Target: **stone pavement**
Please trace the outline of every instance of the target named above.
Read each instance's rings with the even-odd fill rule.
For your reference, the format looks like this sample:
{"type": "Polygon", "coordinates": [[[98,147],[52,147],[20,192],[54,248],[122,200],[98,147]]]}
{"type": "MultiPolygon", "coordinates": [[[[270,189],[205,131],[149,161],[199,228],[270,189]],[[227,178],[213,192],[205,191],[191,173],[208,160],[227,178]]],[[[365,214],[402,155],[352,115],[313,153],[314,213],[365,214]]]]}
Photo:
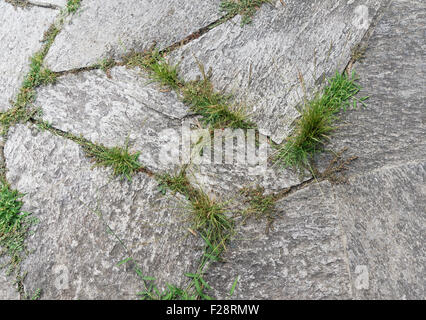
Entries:
{"type": "MultiPolygon", "coordinates": [[[[169,63],[179,63],[179,74],[185,81],[196,80],[207,69],[213,86],[249,108],[249,117],[257,126],[260,137],[267,137],[270,142],[280,143],[288,137],[299,114],[297,107],[305,96],[310,97],[335,71],[356,70],[363,95],[370,96],[366,107],[341,113],[342,121],[326,148],[338,151],[347,148],[345,156],[358,156],[356,160],[347,165],[346,182],[337,184],[326,179],[318,181],[309,174],[302,176],[290,168],[268,167],[265,172],[254,175],[246,165],[215,163],[188,166],[187,176],[192,186],[202,189],[212,200],[229,203],[229,216],[248,206],[240,192],[245,187],[261,186],[266,195],[276,194],[274,206],[276,215],[271,228],[265,231],[265,222],[252,219],[238,225],[223,255],[223,261],[213,263],[205,272],[205,278],[212,287],[208,294],[220,299],[425,299],[426,156],[425,75],[426,65],[426,5],[420,0],[272,1],[257,8],[251,24],[242,26],[240,14],[221,19],[220,0],[135,1],[82,1],[76,13],[67,10],[70,1],[43,1],[44,6],[26,1],[0,1],[0,111],[12,110],[23,80],[30,69],[29,59],[43,47],[49,26],[56,24],[60,30],[44,58],[43,65],[57,75],[55,83],[38,86],[32,106],[40,110],[24,122],[12,125],[1,143],[5,177],[12,188],[24,194],[22,210],[38,218],[25,242],[29,251],[21,263],[22,272],[27,273],[19,293],[15,289],[13,276],[0,269],[0,299],[20,299],[41,289],[41,299],[135,299],[143,284],[135,269],[135,264],[148,276],[156,278],[161,289],[167,283],[184,288],[189,280],[183,274],[194,272],[203,253],[204,241],[192,228],[190,219],[191,201],[184,195],[159,188],[158,176],[179,171],[182,164],[162,162],[164,146],[169,144],[172,155],[182,149],[183,141],[180,137],[183,123],[197,129],[199,120],[182,101],[177,93],[151,81],[146,70],[126,68],[123,61],[128,53],[145,51],[154,46],[165,52],[169,63]],[[94,167],[78,139],[112,148],[129,144],[129,152],[140,152],[138,160],[143,166],[130,180],[114,177],[112,168],[94,167]],[[354,60],[354,49],[360,44],[368,46],[362,59],[354,60]],[[239,281],[232,297],[228,294],[236,277],[239,281]],[[113,60],[113,66],[104,69],[101,62],[113,60]],[[122,264],[129,256],[134,260],[122,264]]],[[[332,158],[327,152],[316,159],[319,171],[326,169],[332,158]]],[[[268,156],[274,151],[268,144],[268,156]]]]}

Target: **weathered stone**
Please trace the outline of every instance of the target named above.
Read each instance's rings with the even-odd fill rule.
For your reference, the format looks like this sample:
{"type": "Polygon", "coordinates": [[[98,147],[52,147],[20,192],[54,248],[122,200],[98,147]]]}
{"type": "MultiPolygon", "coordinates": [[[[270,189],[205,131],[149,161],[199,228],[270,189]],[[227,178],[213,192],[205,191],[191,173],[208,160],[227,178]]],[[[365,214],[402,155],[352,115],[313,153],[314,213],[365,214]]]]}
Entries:
{"type": "Polygon", "coordinates": [[[425,253],[423,248],[426,205],[425,197],[426,161],[397,167],[385,168],[349,180],[349,184],[333,186],[327,182],[312,185],[276,203],[277,212],[281,217],[275,220],[273,230],[266,236],[263,225],[251,223],[240,229],[236,239],[248,239],[232,241],[224,257],[226,263],[213,266],[207,278],[216,285],[213,293],[224,300],[235,278],[239,276],[239,284],[233,299],[340,299],[354,298],[383,299],[423,299],[425,295],[424,276],[425,253]]]}
{"type": "Polygon", "coordinates": [[[202,243],[186,230],[188,221],[185,209],[187,205],[185,199],[162,195],[158,190],[158,182],[144,174],[138,174],[131,182],[111,177],[111,170],[100,168],[92,169],[92,165],[77,144],[53,135],[47,131],[41,132],[34,127],[29,128],[19,124],[10,132],[5,148],[5,156],[8,169],[7,178],[13,187],[25,193],[23,210],[30,212],[40,220],[27,242],[30,253],[22,265],[23,270],[29,271],[24,283],[27,291],[31,292],[40,287],[43,291],[43,298],[56,299],[131,299],[143,288],[141,280],[129,266],[117,266],[118,261],[132,256],[142,270],[144,275],[156,277],[161,285],[168,283],[182,285],[185,280],[184,273],[194,271],[202,250],[202,243]]]}
{"type": "Polygon", "coordinates": [[[359,83],[364,88],[358,97],[369,96],[366,108],[346,112],[341,115],[342,123],[327,148],[337,150],[348,147],[347,155],[355,155],[360,158],[349,167],[350,172],[354,174],[379,168],[384,165],[397,164],[418,159],[426,159],[426,118],[425,111],[426,94],[423,88],[426,81],[426,45],[424,36],[426,31],[425,20],[425,12],[426,4],[422,1],[394,1],[382,17],[370,39],[368,48],[362,61],[355,64],[354,69],[360,77],[359,83]]]}
{"type": "Polygon", "coordinates": [[[29,58],[41,48],[41,42],[44,33],[53,21],[58,12],[54,10],[36,7],[26,8],[27,9],[15,8],[10,4],[0,1],[0,19],[1,23],[0,30],[0,53],[2,62],[0,65],[0,111],[4,111],[8,109],[10,105],[10,100],[15,99],[24,78],[29,69],[29,58]]]}
{"type": "Polygon", "coordinates": [[[226,262],[212,266],[208,273],[208,278],[215,288],[214,294],[221,299],[226,299],[235,278],[239,277],[238,285],[232,299],[334,299],[351,298],[349,276],[342,240],[342,231],[339,225],[339,215],[334,211],[333,198],[327,192],[330,188],[329,184],[322,183],[296,193],[276,203],[277,213],[281,216],[275,220],[269,235],[265,234],[265,223],[254,222],[249,220],[246,226],[242,227],[231,242],[224,257],[226,262]]]}
{"type": "Polygon", "coordinates": [[[248,227],[240,231],[241,237],[257,241],[234,241],[225,257],[228,263],[217,265],[211,270],[209,279],[216,281],[215,292],[219,295],[229,289],[237,275],[241,278],[234,298],[310,298],[397,299],[425,299],[424,269],[426,253],[424,249],[426,217],[426,166],[425,125],[423,111],[425,96],[423,90],[424,74],[418,70],[424,70],[424,3],[420,1],[398,1],[391,4],[384,14],[370,40],[364,61],[356,66],[366,93],[370,96],[368,108],[347,113],[343,117],[349,125],[343,126],[332,140],[330,148],[338,150],[349,145],[350,151],[361,158],[349,166],[349,179],[347,184],[330,186],[329,182],[312,185],[278,202],[276,206],[283,217],[275,222],[275,230],[268,236],[262,235],[260,230],[248,227]],[[326,261],[332,256],[340,260],[329,265],[326,261]]]}
{"type": "MultiPolygon", "coordinates": [[[[139,159],[150,170],[173,170],[171,166],[162,162],[160,158],[162,145],[169,140],[169,131],[172,130],[172,135],[179,133],[181,120],[187,113],[187,107],[180,102],[175,92],[160,92],[161,87],[153,83],[138,70],[130,70],[123,67],[117,67],[110,70],[111,79],[103,72],[99,70],[68,75],[61,77],[55,85],[42,87],[37,92],[37,99],[35,104],[43,109],[43,118],[57,128],[77,135],[81,135],[93,142],[101,143],[108,147],[123,146],[127,139],[132,152],[141,151],[139,159]]],[[[179,149],[179,143],[172,146],[179,149]]]]}
{"type": "Polygon", "coordinates": [[[424,299],[426,295],[426,289],[424,280],[426,256],[424,245],[426,241],[425,231],[426,221],[426,156],[423,161],[391,166],[386,166],[365,175],[352,178],[349,185],[342,185],[335,188],[336,210],[339,214],[345,234],[353,284],[353,299],[424,299]]]}
{"type": "Polygon", "coordinates": [[[118,57],[131,50],[141,50],[150,48],[154,41],[161,49],[181,40],[192,33],[218,19],[219,0],[197,1],[188,0],[166,1],[133,0],[119,1],[107,1],[99,0],[94,1],[82,2],[82,6],[70,23],[66,25],[52,47],[46,59],[46,63],[53,71],[59,71],[92,65],[96,63],[105,56],[118,57]]]}
{"type": "Polygon", "coordinates": [[[212,68],[212,81],[217,89],[235,94],[236,100],[247,105],[252,113],[251,117],[259,126],[261,133],[272,137],[275,142],[280,143],[288,135],[292,122],[299,115],[295,107],[303,101],[305,87],[308,95],[325,75],[330,77],[337,70],[342,70],[348,62],[352,49],[363,37],[382,1],[378,0],[352,1],[347,2],[299,0],[295,1],[277,1],[275,6],[263,5],[251,25],[241,27],[239,16],[216,28],[173,53],[174,61],[180,61],[180,69],[184,79],[193,79],[199,74],[198,61],[207,69],[212,68]]]}
{"type": "MultiPolygon", "coordinates": [[[[188,113],[188,107],[181,103],[175,92],[160,92],[158,84],[152,84],[140,70],[130,70],[123,67],[117,67],[110,70],[110,79],[100,70],[67,75],[60,78],[55,85],[38,88],[36,104],[43,110],[43,119],[57,128],[75,135],[81,135],[93,142],[101,143],[108,147],[123,146],[128,137],[131,152],[141,151],[140,160],[147,168],[156,172],[177,170],[183,163],[173,158],[168,162],[164,160],[163,151],[180,155],[182,161],[184,156],[182,147],[184,118],[188,113]]],[[[268,190],[280,189],[300,183],[298,175],[290,171],[279,168],[273,169],[269,168],[263,173],[251,166],[237,163],[233,165],[213,165],[213,157],[207,165],[192,166],[188,176],[197,178],[192,181],[209,193],[224,196],[232,195],[233,191],[250,184],[254,187],[258,184],[263,186],[268,190]]],[[[192,120],[188,124],[196,128],[196,121],[192,120]]],[[[224,135],[224,141],[232,139],[224,135]]],[[[245,153],[245,143],[241,152],[245,153]]]]}
{"type": "MultiPolygon", "coordinates": [[[[20,296],[13,284],[14,280],[12,276],[8,276],[6,275],[6,271],[7,270],[4,269],[0,270],[0,300],[19,300],[20,296]]],[[[0,265],[4,264],[6,259],[1,257],[0,258],[0,265]]]]}

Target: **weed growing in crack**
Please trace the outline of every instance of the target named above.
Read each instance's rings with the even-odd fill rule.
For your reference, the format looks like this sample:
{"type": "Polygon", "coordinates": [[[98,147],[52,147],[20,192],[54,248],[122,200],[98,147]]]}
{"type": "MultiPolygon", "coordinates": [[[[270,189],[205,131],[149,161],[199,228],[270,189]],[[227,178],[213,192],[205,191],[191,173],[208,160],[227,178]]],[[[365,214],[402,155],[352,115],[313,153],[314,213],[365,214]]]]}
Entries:
{"type": "Polygon", "coordinates": [[[23,202],[20,199],[24,196],[15,190],[13,190],[3,177],[0,182],[0,256],[7,255],[11,258],[8,264],[9,266],[9,272],[14,271],[19,274],[20,264],[22,259],[22,255],[25,250],[24,241],[31,225],[37,222],[37,220],[30,218],[30,214],[22,211],[23,202]]]}
{"type": "Polygon", "coordinates": [[[264,190],[261,186],[256,188],[243,188],[240,193],[247,198],[247,202],[250,207],[242,211],[242,214],[244,221],[252,217],[258,220],[261,219],[266,219],[269,227],[272,223],[275,217],[274,213],[275,199],[275,195],[264,195],[264,190]]]}
{"type": "Polygon", "coordinates": [[[39,113],[39,110],[35,108],[31,109],[18,106],[16,106],[0,114],[0,123],[2,128],[1,131],[1,135],[6,136],[10,127],[18,123],[25,122],[29,121],[34,116],[39,113]]]}
{"type": "Polygon", "coordinates": [[[224,128],[229,127],[235,129],[239,128],[244,129],[249,129],[255,127],[254,123],[248,121],[243,109],[241,108],[231,107],[230,102],[231,97],[214,91],[212,83],[209,79],[205,78],[204,80],[192,81],[186,83],[182,90],[183,102],[189,105],[192,111],[198,115],[202,116],[202,121],[205,125],[209,125],[213,128],[224,128]]]}
{"type": "Polygon", "coordinates": [[[360,99],[354,97],[362,89],[356,82],[358,79],[353,72],[350,76],[344,74],[337,73],[334,77],[328,80],[328,85],[310,101],[305,102],[300,112],[302,116],[296,121],[294,133],[290,136],[284,144],[276,146],[277,150],[274,156],[274,161],[279,164],[285,167],[292,167],[303,171],[304,168],[311,168],[310,163],[314,155],[322,151],[325,143],[336,128],[335,123],[339,118],[337,114],[341,111],[345,111],[350,107],[356,108],[358,102],[365,106],[364,101],[369,97],[364,97],[360,99]]]}
{"type": "Polygon", "coordinates": [[[91,159],[94,163],[94,167],[100,166],[105,167],[109,167],[113,169],[113,175],[122,178],[127,178],[130,182],[134,174],[141,171],[145,171],[149,174],[147,171],[138,160],[140,152],[133,153],[129,153],[128,144],[128,140],[123,147],[105,147],[104,145],[92,143],[81,136],[79,137],[70,133],[64,132],[55,128],[50,124],[39,120],[32,120],[32,122],[36,124],[41,130],[47,130],[53,134],[70,140],[81,146],[87,157],[91,159]]]}
{"type": "Polygon", "coordinates": [[[25,8],[29,6],[30,6],[30,4],[28,0],[5,0],[5,2],[10,4],[14,6],[14,7],[18,7],[25,8]]]}
{"type": "Polygon", "coordinates": [[[111,78],[110,71],[115,65],[116,64],[113,58],[103,58],[98,64],[94,65],[94,67],[100,69],[104,72],[105,72],[108,78],[111,78]]]}
{"type": "Polygon", "coordinates": [[[138,162],[139,152],[132,154],[128,153],[128,144],[125,145],[124,148],[120,147],[116,147],[108,148],[102,145],[100,145],[84,142],[85,143],[80,143],[89,158],[93,159],[95,166],[112,167],[114,176],[125,177],[131,182],[131,176],[137,172],[142,168],[142,165],[138,162]]]}
{"type": "Polygon", "coordinates": [[[1,135],[6,135],[10,127],[20,122],[27,122],[40,111],[36,108],[28,108],[29,105],[34,102],[36,94],[35,90],[38,86],[53,83],[56,81],[56,77],[54,73],[43,65],[43,61],[52,43],[59,32],[58,28],[52,25],[44,35],[43,40],[45,44],[42,49],[35,54],[31,59],[30,70],[24,79],[16,99],[13,103],[13,107],[7,111],[0,114],[0,123],[2,127],[1,135]]]}
{"type": "Polygon", "coordinates": [[[227,15],[232,16],[238,15],[238,14],[242,16],[241,21],[241,26],[251,23],[254,15],[259,7],[263,4],[267,3],[271,3],[271,0],[225,0],[221,1],[219,10],[227,15]]]}
{"type": "Polygon", "coordinates": [[[183,82],[179,79],[178,74],[178,70],[177,66],[170,65],[163,56],[158,50],[155,49],[151,51],[146,53],[132,53],[126,57],[124,59],[126,66],[131,67],[139,67],[149,72],[152,81],[160,83],[161,85],[170,87],[171,89],[178,90],[182,86],[183,82]]]}
{"type": "Polygon", "coordinates": [[[74,13],[80,8],[81,4],[81,0],[68,0],[66,7],[67,12],[70,14],[74,13]]]}
{"type": "MultiPolygon", "coordinates": [[[[204,279],[204,273],[210,263],[216,261],[220,261],[221,255],[226,248],[226,244],[234,233],[234,228],[235,224],[232,218],[227,216],[224,205],[213,200],[201,190],[193,187],[187,179],[185,168],[175,175],[166,174],[158,177],[160,191],[164,193],[168,189],[174,192],[178,192],[185,196],[189,200],[190,206],[189,211],[192,224],[190,230],[195,236],[197,232],[204,241],[205,245],[204,252],[197,270],[195,273],[187,273],[184,275],[191,279],[189,286],[185,289],[180,289],[169,285],[167,290],[162,292],[156,291],[156,298],[172,297],[206,299],[212,299],[206,294],[206,290],[211,288],[204,279]]],[[[143,298],[152,298],[152,293],[154,287],[149,287],[151,291],[143,291],[143,298]]]]}

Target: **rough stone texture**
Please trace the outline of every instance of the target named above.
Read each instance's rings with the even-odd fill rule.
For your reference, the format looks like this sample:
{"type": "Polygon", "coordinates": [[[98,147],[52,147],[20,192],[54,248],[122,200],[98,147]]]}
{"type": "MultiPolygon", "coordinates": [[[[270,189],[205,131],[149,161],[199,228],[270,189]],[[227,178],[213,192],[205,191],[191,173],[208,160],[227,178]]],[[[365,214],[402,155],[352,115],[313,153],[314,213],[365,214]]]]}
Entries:
{"type": "Polygon", "coordinates": [[[156,277],[163,286],[165,282],[180,285],[186,280],[182,273],[193,271],[202,251],[202,244],[186,230],[186,200],[161,195],[155,180],[143,174],[135,176],[131,182],[111,178],[111,170],[91,169],[92,165],[84,155],[80,147],[74,143],[38,130],[19,125],[9,135],[5,148],[5,156],[8,169],[7,178],[13,187],[25,193],[23,210],[33,213],[40,221],[34,229],[34,234],[27,241],[30,250],[34,250],[23,263],[22,269],[29,272],[25,280],[25,288],[31,292],[38,288],[43,288],[43,299],[131,299],[143,286],[134,272],[123,266],[117,266],[118,262],[131,255],[141,267],[144,274],[156,277]],[[120,239],[127,248],[127,253],[116,238],[120,239]],[[108,232],[107,228],[112,228],[115,236],[108,232]]]}
{"type": "MultiPolygon", "coordinates": [[[[260,231],[250,228],[241,232],[245,238],[260,238],[254,242],[234,242],[234,246],[227,254],[228,263],[215,267],[210,274],[210,279],[221,279],[215,288],[218,295],[227,291],[237,275],[241,276],[240,285],[234,298],[330,298],[337,294],[340,298],[367,299],[426,299],[424,275],[425,258],[426,166],[425,124],[423,112],[425,97],[424,91],[425,75],[424,58],[425,4],[420,1],[394,1],[384,14],[371,38],[364,62],[356,66],[366,93],[370,96],[368,108],[347,113],[344,117],[347,123],[332,140],[331,147],[337,150],[349,145],[349,152],[361,157],[349,167],[350,183],[334,186],[322,182],[320,196],[316,184],[296,193],[276,204],[283,217],[275,222],[275,231],[268,236],[261,235],[260,231]],[[329,229],[342,230],[337,256],[345,261],[347,272],[345,282],[342,266],[339,270],[340,278],[334,273],[328,273],[327,264],[317,262],[318,252],[310,250],[315,235],[326,236],[329,229]],[[294,259],[294,248],[305,248],[304,263],[294,259]],[[341,293],[324,291],[322,285],[332,290],[337,279],[342,279],[341,293]],[[278,248],[281,242],[283,252],[289,252],[284,259],[278,248]],[[331,286],[327,281],[330,277],[322,277],[327,273],[332,275],[331,286]],[[318,220],[312,223],[313,216],[318,220]],[[318,268],[319,272],[309,268],[318,268]]],[[[330,248],[330,242],[319,241],[317,250],[330,248]]],[[[326,262],[329,252],[322,255],[326,262]]]]}
{"type": "MultiPolygon", "coordinates": [[[[161,88],[156,84],[152,84],[140,70],[130,70],[123,67],[111,68],[109,79],[102,71],[91,71],[61,77],[56,84],[38,89],[36,103],[43,111],[43,119],[57,128],[75,135],[82,135],[90,141],[104,144],[109,147],[124,145],[128,137],[131,152],[141,151],[139,159],[147,168],[156,172],[177,170],[181,163],[172,157],[173,163],[164,161],[163,149],[172,154],[182,151],[182,124],[188,114],[188,107],[182,104],[175,92],[160,92],[161,88]]],[[[239,188],[250,185],[254,187],[258,184],[269,190],[281,189],[300,183],[299,176],[288,170],[269,169],[263,174],[246,165],[209,165],[193,166],[189,173],[191,180],[209,193],[224,196],[232,195],[239,188]]],[[[196,122],[193,118],[187,123],[196,128],[196,122]]]]}
{"type": "MultiPolygon", "coordinates": [[[[294,107],[303,95],[297,78],[300,70],[309,93],[322,77],[347,65],[351,47],[360,40],[378,10],[383,14],[371,37],[365,59],[355,65],[365,93],[370,96],[367,108],[342,114],[344,124],[327,147],[336,151],[349,146],[349,153],[360,157],[348,167],[348,183],[336,185],[326,181],[304,185],[276,202],[278,217],[267,234],[265,222],[248,220],[229,244],[222,263],[214,264],[205,276],[213,288],[212,296],[226,300],[235,277],[240,277],[233,299],[425,299],[426,151],[426,119],[423,111],[425,103],[425,3],[419,0],[383,1],[311,1],[303,0],[261,6],[252,25],[241,28],[238,17],[208,32],[171,55],[177,62],[184,55],[180,70],[187,80],[199,74],[192,52],[207,68],[212,67],[212,80],[217,88],[236,93],[237,98],[255,107],[253,119],[278,141],[285,137],[289,124],[297,114],[294,107]],[[361,21],[361,17],[367,7],[369,18],[361,21]]],[[[40,219],[28,241],[29,250],[34,250],[23,263],[23,271],[29,271],[24,285],[30,293],[41,287],[44,298],[59,299],[131,299],[143,286],[129,265],[116,266],[120,260],[132,255],[146,275],[158,277],[161,285],[167,282],[180,285],[186,280],[182,273],[195,270],[202,251],[202,242],[187,232],[188,202],[182,197],[160,194],[155,179],[141,173],[129,181],[112,178],[110,169],[94,168],[77,144],[31,126],[19,125],[11,129],[4,149],[7,177],[12,186],[25,194],[24,209],[40,219]]],[[[124,144],[128,136],[132,151],[141,151],[140,161],[153,171],[171,171],[178,167],[161,162],[163,146],[169,147],[172,155],[182,147],[180,125],[187,120],[195,129],[198,121],[179,100],[178,95],[148,82],[142,71],[116,67],[111,70],[111,78],[99,70],[63,75],[56,84],[38,89],[36,105],[43,109],[43,119],[58,128],[111,147],[124,144]]],[[[49,60],[60,70],[94,63],[104,55],[120,53],[119,37],[134,49],[146,48],[154,38],[163,47],[216,18],[218,0],[201,4],[190,2],[154,2],[147,7],[154,11],[142,12],[148,2],[106,3],[92,1],[70,19],[49,60]],[[175,23],[184,11],[166,12],[175,5],[199,17],[194,23],[175,23]]],[[[262,185],[268,194],[301,183],[292,171],[270,169],[263,175],[251,175],[248,168],[235,164],[192,165],[188,173],[191,180],[220,201],[235,198],[239,210],[247,204],[237,195],[240,187],[262,185]]],[[[9,279],[0,270],[0,299],[19,299],[9,279]]],[[[16,38],[1,28],[2,45],[22,51],[20,28],[16,38]]],[[[9,12],[16,17],[28,14],[31,20],[37,7],[27,11],[19,9],[9,12]]],[[[328,163],[327,155],[318,158],[320,169],[328,163]]],[[[15,18],[7,24],[13,27],[25,20],[15,18]]]]}
{"type": "Polygon", "coordinates": [[[298,192],[291,196],[275,204],[280,217],[273,223],[274,228],[269,235],[265,234],[265,224],[249,221],[246,226],[241,228],[229,246],[224,258],[227,262],[223,264],[219,264],[211,268],[208,278],[215,288],[215,295],[222,299],[226,299],[235,278],[239,277],[238,286],[232,299],[337,299],[350,298],[350,285],[343,244],[341,239],[342,233],[339,224],[339,217],[333,208],[333,199],[322,194],[331,186],[322,184],[298,192]]]}
{"type": "Polygon", "coordinates": [[[424,246],[426,239],[426,157],[422,161],[392,166],[386,166],[365,175],[352,178],[349,185],[343,185],[335,188],[336,210],[339,214],[346,234],[349,260],[353,283],[353,299],[426,299],[425,272],[426,254],[424,246]]]}
{"type": "MultiPolygon", "coordinates": [[[[43,118],[57,128],[78,135],[82,135],[87,139],[93,142],[101,143],[108,147],[125,145],[127,138],[131,152],[142,151],[139,159],[146,167],[152,170],[173,170],[171,166],[163,163],[159,158],[162,145],[170,139],[170,131],[173,130],[172,134],[178,134],[181,129],[181,120],[187,113],[187,107],[180,102],[174,92],[160,92],[161,87],[153,83],[138,70],[130,70],[123,67],[115,67],[110,72],[112,78],[108,78],[104,72],[98,70],[61,77],[55,85],[43,87],[38,90],[36,104],[43,109],[43,118]]],[[[179,143],[172,146],[179,149],[179,143]]]]}
{"type": "Polygon", "coordinates": [[[349,180],[349,184],[333,186],[327,182],[312,185],[276,203],[277,212],[282,216],[274,222],[274,229],[267,236],[262,225],[252,223],[240,230],[235,239],[248,239],[242,241],[234,240],[224,258],[228,263],[215,265],[209,273],[209,280],[215,284],[215,295],[224,299],[235,278],[240,277],[238,288],[233,299],[359,299],[425,299],[424,271],[425,259],[424,245],[425,241],[426,209],[426,161],[384,168],[349,180]]]}
{"type": "MultiPolygon", "coordinates": [[[[43,3],[47,3],[55,5],[62,7],[65,7],[68,1],[69,0],[49,0],[47,1],[43,0],[39,2],[43,3]]],[[[36,3],[35,1],[34,3],[36,3]]]]}
{"type": "Polygon", "coordinates": [[[219,18],[218,11],[220,0],[207,0],[203,1],[183,0],[170,1],[166,0],[157,1],[145,0],[130,0],[112,1],[94,0],[92,1],[82,2],[82,7],[69,24],[67,24],[55,42],[46,58],[47,65],[54,71],[59,71],[92,65],[96,63],[105,56],[119,57],[123,53],[133,50],[141,50],[149,48],[155,41],[161,49],[182,39],[219,18]]]}
{"type": "Polygon", "coordinates": [[[348,63],[352,48],[360,41],[382,1],[377,0],[353,1],[328,1],[294,0],[285,2],[285,6],[278,0],[275,6],[265,5],[258,11],[252,25],[241,27],[239,16],[207,33],[172,54],[176,61],[181,61],[180,68],[185,79],[194,79],[199,72],[198,65],[194,55],[207,69],[212,67],[212,81],[217,89],[234,93],[237,99],[252,108],[252,118],[257,122],[261,133],[272,137],[275,142],[280,143],[287,136],[293,120],[299,115],[295,108],[303,99],[304,95],[300,79],[300,74],[309,93],[325,75],[330,76],[337,70],[341,70],[348,63]]]}
{"type": "MultiPolygon", "coordinates": [[[[6,276],[6,270],[0,270],[0,300],[19,300],[20,296],[13,284],[14,280],[12,276],[6,276]]],[[[4,258],[0,258],[0,264],[5,263],[4,258]]]]}
{"type": "Polygon", "coordinates": [[[2,62],[0,65],[0,111],[4,111],[8,109],[10,105],[10,100],[15,99],[25,75],[29,71],[30,57],[41,48],[42,44],[39,42],[43,39],[43,35],[53,21],[58,12],[54,10],[36,7],[26,8],[27,9],[15,8],[10,4],[0,1],[0,59],[2,62]]]}
{"type": "Polygon", "coordinates": [[[353,67],[360,78],[359,82],[363,89],[359,96],[369,96],[366,108],[343,113],[341,129],[337,131],[332,140],[329,148],[339,150],[346,146],[350,149],[346,153],[358,156],[359,160],[353,163],[349,169],[354,174],[378,168],[384,165],[426,158],[426,116],[424,111],[426,103],[426,94],[424,90],[426,79],[426,42],[425,38],[426,4],[422,1],[394,1],[380,21],[370,39],[368,48],[364,59],[353,67]]]}

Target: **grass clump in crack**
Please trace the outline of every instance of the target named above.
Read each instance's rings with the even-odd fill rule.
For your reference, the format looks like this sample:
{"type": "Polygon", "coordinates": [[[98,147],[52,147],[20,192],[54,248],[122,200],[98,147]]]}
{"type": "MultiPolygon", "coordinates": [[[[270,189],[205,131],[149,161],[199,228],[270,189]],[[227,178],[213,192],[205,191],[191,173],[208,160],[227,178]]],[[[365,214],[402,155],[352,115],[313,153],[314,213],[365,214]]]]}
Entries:
{"type": "MultiPolygon", "coordinates": [[[[191,279],[189,286],[184,290],[168,285],[168,289],[162,292],[157,290],[155,297],[157,298],[202,299],[212,299],[206,294],[206,290],[211,288],[204,279],[204,273],[210,263],[214,261],[220,261],[221,254],[226,248],[227,243],[234,232],[234,222],[232,218],[226,215],[226,211],[224,205],[213,200],[200,189],[193,187],[188,180],[186,174],[186,168],[185,167],[175,175],[165,174],[158,177],[160,191],[165,193],[167,189],[183,194],[189,200],[190,206],[189,210],[190,214],[191,228],[188,230],[195,235],[199,235],[204,241],[205,245],[204,252],[199,265],[195,273],[188,273],[184,274],[191,279]]],[[[153,286],[150,291],[144,291],[142,294],[144,298],[153,298],[152,294],[153,286]]]]}
{"type": "Polygon", "coordinates": [[[67,2],[66,9],[69,14],[75,13],[80,7],[81,5],[81,0],[68,0],[67,2]]]}
{"type": "Polygon", "coordinates": [[[12,190],[9,184],[2,178],[0,182],[0,255],[7,255],[11,258],[9,264],[9,271],[14,271],[19,272],[19,268],[22,258],[22,254],[25,250],[24,241],[31,225],[38,221],[29,217],[30,214],[22,211],[23,202],[20,199],[24,196],[15,190],[12,190]]]}
{"type": "Polygon", "coordinates": [[[242,15],[241,22],[241,26],[251,23],[254,15],[259,7],[263,4],[267,3],[271,3],[271,0],[225,0],[220,2],[220,12],[224,13],[229,16],[242,15]]]}
{"type": "Polygon", "coordinates": [[[118,176],[123,178],[126,177],[130,182],[133,174],[137,172],[142,169],[142,165],[138,162],[138,158],[141,152],[130,154],[128,150],[128,143],[126,143],[124,147],[116,147],[108,148],[102,145],[94,144],[84,141],[80,140],[79,144],[82,146],[87,156],[95,161],[95,166],[111,167],[113,170],[113,175],[118,176]]]}
{"type": "Polygon", "coordinates": [[[183,102],[189,105],[192,111],[198,115],[202,116],[202,121],[205,125],[209,125],[213,128],[223,128],[227,127],[235,129],[239,128],[244,129],[254,128],[254,124],[248,120],[242,108],[231,107],[230,101],[231,97],[227,96],[215,91],[211,82],[208,78],[204,78],[204,80],[197,80],[188,82],[182,89],[183,102]]]}
{"type": "Polygon", "coordinates": [[[285,167],[292,167],[302,171],[306,168],[311,168],[310,164],[313,159],[314,155],[322,151],[325,143],[336,128],[335,122],[339,119],[338,114],[341,111],[345,111],[349,107],[356,108],[358,102],[365,106],[364,101],[369,97],[364,97],[359,99],[354,96],[362,89],[356,82],[358,79],[353,72],[351,75],[336,73],[334,77],[328,80],[328,84],[321,92],[316,94],[312,100],[305,102],[300,111],[301,116],[295,123],[295,128],[294,132],[283,145],[276,146],[277,150],[274,155],[274,161],[279,164],[285,167]]]}
{"type": "Polygon", "coordinates": [[[188,105],[195,114],[202,116],[201,121],[204,125],[214,128],[222,128],[229,127],[235,129],[239,128],[243,129],[254,128],[254,123],[248,121],[243,109],[231,105],[231,96],[223,94],[214,90],[213,85],[210,80],[210,76],[206,75],[204,71],[204,67],[197,61],[204,79],[186,82],[179,78],[178,65],[170,65],[160,52],[156,49],[143,53],[132,53],[125,57],[124,64],[128,67],[139,67],[147,71],[153,81],[174,90],[181,95],[183,102],[188,105]]]}
{"type": "Polygon", "coordinates": [[[252,217],[258,220],[261,219],[266,219],[269,225],[272,223],[275,217],[274,213],[275,199],[274,195],[265,195],[262,187],[258,186],[257,188],[243,188],[240,193],[247,198],[247,202],[250,207],[242,211],[242,214],[244,221],[252,217]]]}
{"type": "Polygon", "coordinates": [[[153,82],[157,82],[164,86],[170,87],[172,89],[177,90],[183,85],[183,81],[179,79],[177,65],[174,66],[169,64],[163,56],[158,50],[154,49],[150,51],[143,53],[132,53],[124,58],[124,62],[127,66],[131,68],[135,67],[139,67],[149,72],[151,78],[153,82]]]}
{"type": "Polygon", "coordinates": [[[43,39],[45,43],[42,49],[35,54],[31,59],[29,72],[25,77],[16,99],[13,103],[13,107],[7,111],[0,114],[0,123],[2,127],[1,135],[5,135],[10,127],[15,124],[21,122],[26,122],[39,112],[39,110],[35,108],[29,108],[29,105],[34,102],[36,94],[35,90],[38,86],[53,83],[56,81],[56,75],[49,69],[43,66],[44,59],[52,43],[59,32],[58,28],[53,25],[45,32],[43,39]]]}

